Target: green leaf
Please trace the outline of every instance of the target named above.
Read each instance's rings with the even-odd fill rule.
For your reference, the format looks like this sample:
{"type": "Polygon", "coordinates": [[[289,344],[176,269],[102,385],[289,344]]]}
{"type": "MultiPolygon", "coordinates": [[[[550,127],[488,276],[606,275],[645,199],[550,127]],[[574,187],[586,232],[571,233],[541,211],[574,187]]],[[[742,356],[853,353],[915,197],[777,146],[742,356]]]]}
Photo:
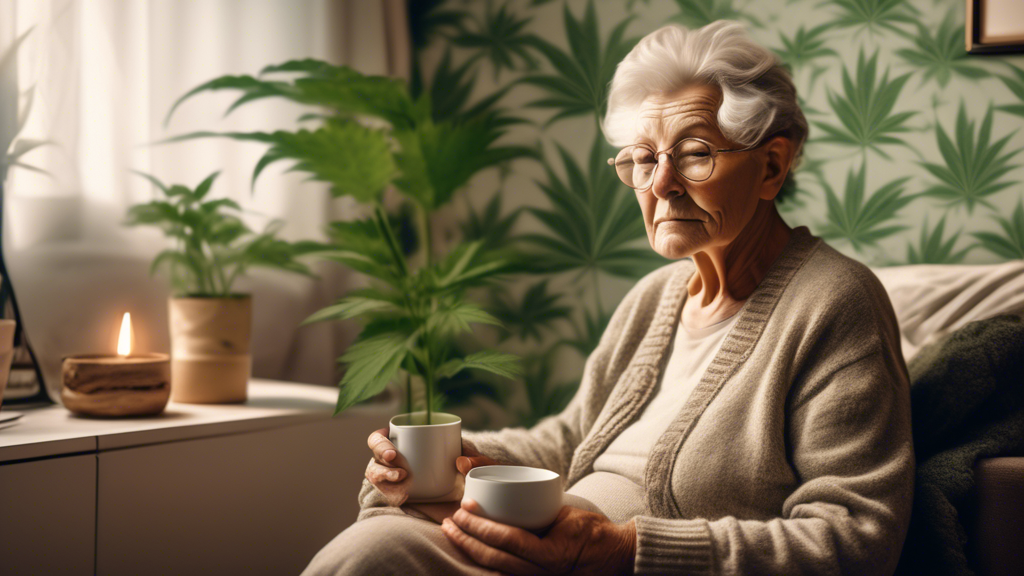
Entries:
{"type": "Polygon", "coordinates": [[[471,29],[460,22],[459,33],[452,38],[452,43],[457,46],[478,50],[469,61],[471,62],[479,58],[486,58],[493,64],[495,81],[503,69],[513,71],[526,69],[531,70],[536,67],[536,61],[528,51],[530,45],[529,36],[523,33],[523,29],[530,22],[532,18],[518,18],[508,10],[508,4],[503,5],[495,12],[491,3],[487,3],[483,21],[472,14],[467,15],[474,25],[471,29]]]}
{"type": "Polygon", "coordinates": [[[324,308],[316,312],[304,320],[301,325],[309,324],[326,320],[341,320],[354,318],[373,313],[400,313],[402,309],[396,299],[390,295],[376,290],[359,290],[350,294],[333,305],[324,308]]]}
{"type": "Polygon", "coordinates": [[[583,323],[581,327],[574,323],[572,326],[574,337],[560,340],[558,344],[566,344],[575,349],[586,359],[597,347],[610,321],[612,313],[600,309],[593,314],[587,309],[583,309],[583,323]]]}
{"type": "Polygon", "coordinates": [[[493,146],[505,132],[501,127],[505,125],[497,116],[486,115],[464,120],[435,123],[429,121],[421,122],[415,132],[397,131],[393,134],[401,146],[401,150],[395,157],[402,176],[394,180],[395,186],[427,211],[432,211],[449,202],[455,191],[463,186],[478,172],[506,161],[519,158],[537,158],[537,150],[519,146],[493,146]]]}
{"type": "Polygon", "coordinates": [[[964,102],[961,102],[956,121],[955,144],[950,138],[940,124],[936,123],[935,129],[938,146],[946,165],[924,162],[919,163],[941,182],[921,192],[925,195],[945,200],[947,206],[965,205],[969,213],[973,213],[974,205],[979,204],[994,207],[986,198],[1016,183],[1002,178],[1017,166],[1008,163],[1021,149],[1012,149],[1005,154],[1000,154],[1016,130],[994,143],[990,143],[994,108],[990,105],[975,137],[975,124],[967,118],[964,102]]]}
{"type": "Polygon", "coordinates": [[[1003,228],[1004,236],[993,233],[987,232],[971,233],[979,241],[981,247],[1001,257],[1009,260],[1024,259],[1024,201],[1018,201],[1018,204],[1011,218],[1007,219],[998,216],[993,219],[1003,228]]]}
{"type": "Polygon", "coordinates": [[[154,176],[135,170],[131,170],[131,172],[143,177],[150,181],[152,184],[162,191],[165,195],[169,195],[169,190],[167,186],[154,176]]]}
{"type": "Polygon", "coordinates": [[[961,263],[966,255],[974,246],[971,246],[954,253],[953,247],[960,236],[960,231],[954,234],[947,240],[943,239],[946,216],[943,216],[933,230],[929,231],[927,217],[921,230],[919,243],[917,247],[908,243],[907,248],[908,253],[906,261],[910,264],[956,264],[961,263]]]}
{"type": "Polygon", "coordinates": [[[670,19],[691,28],[699,28],[718,20],[746,20],[756,27],[764,27],[763,23],[756,17],[733,7],[733,0],[674,0],[681,11],[670,19]]]}
{"type": "Polygon", "coordinates": [[[220,173],[220,171],[216,171],[210,175],[197,186],[193,195],[196,200],[201,200],[208,192],[212,186],[213,182],[220,173]]]}
{"type": "Polygon", "coordinates": [[[322,181],[331,184],[331,194],[336,197],[350,195],[360,202],[374,201],[393,176],[395,169],[388,142],[382,131],[366,128],[353,122],[338,121],[328,123],[314,132],[303,129],[296,132],[277,131],[272,133],[256,132],[248,133],[230,132],[226,133],[198,132],[176,136],[163,142],[173,142],[206,137],[223,137],[243,141],[263,142],[272,145],[256,166],[252,179],[253,187],[261,172],[269,165],[280,160],[295,160],[295,164],[288,170],[308,172],[311,180],[322,181]]]}
{"type": "Polygon", "coordinates": [[[545,162],[547,182],[537,183],[552,205],[550,209],[532,208],[527,209],[546,229],[547,234],[526,234],[522,239],[539,249],[533,259],[536,264],[533,271],[539,273],[555,273],[575,270],[582,274],[596,270],[628,278],[635,279],[669,262],[649,249],[631,249],[632,245],[647,241],[643,218],[633,192],[621,183],[604,160],[615,154],[598,133],[593,143],[585,172],[566,150],[559,145],[558,150],[566,175],[564,179],[557,176],[551,165],[545,162]]]}
{"type": "Polygon", "coordinates": [[[843,94],[834,94],[830,88],[828,95],[829,102],[841,125],[815,121],[814,124],[827,134],[814,140],[865,149],[871,149],[886,159],[890,158],[881,145],[908,145],[894,135],[911,131],[905,124],[916,112],[911,111],[899,113],[892,112],[900,93],[910,74],[906,74],[889,81],[889,69],[885,70],[880,79],[876,79],[878,52],[866,61],[862,50],[857,59],[856,84],[845,66],[843,70],[843,94]]]}
{"type": "Polygon", "coordinates": [[[984,78],[990,75],[988,71],[973,64],[974,60],[969,60],[964,43],[962,24],[957,24],[954,18],[957,11],[950,10],[933,37],[930,28],[915,20],[918,33],[913,39],[914,48],[897,49],[896,53],[913,66],[920,68],[923,73],[923,82],[933,79],[944,89],[953,75],[957,75],[970,79],[984,78]]]}
{"type": "Polygon", "coordinates": [[[471,323],[480,323],[501,326],[500,321],[477,306],[466,301],[459,301],[450,306],[443,306],[429,315],[426,320],[425,325],[428,334],[447,339],[462,333],[472,332],[471,323]]]}
{"type": "Polygon", "coordinates": [[[775,50],[781,60],[793,69],[800,69],[817,59],[830,56],[838,58],[838,52],[826,46],[827,39],[824,34],[833,28],[829,25],[822,24],[807,31],[802,24],[797,30],[793,37],[788,37],[780,30],[779,36],[784,48],[775,50]]]}
{"type": "Polygon", "coordinates": [[[416,123],[416,109],[401,80],[380,76],[364,75],[350,68],[334,66],[322,61],[306,59],[268,66],[261,71],[261,75],[280,73],[299,74],[292,82],[274,81],[248,76],[225,76],[213,79],[191,90],[175,102],[165,119],[165,126],[175,111],[184,101],[204,92],[224,90],[241,91],[242,95],[228,108],[227,113],[247,103],[271,97],[277,97],[303,104],[332,109],[338,117],[349,118],[357,116],[366,116],[383,119],[395,126],[407,127],[416,123]]]}
{"type": "Polygon", "coordinates": [[[493,351],[482,351],[467,356],[461,359],[453,359],[446,362],[438,369],[438,375],[445,377],[450,377],[465,369],[475,369],[490,372],[508,378],[513,379],[521,375],[522,370],[517,356],[510,354],[493,351]]]}
{"type": "Polygon", "coordinates": [[[603,116],[606,104],[608,87],[617,65],[640,39],[636,38],[623,39],[626,27],[632,22],[632,17],[625,18],[611,32],[606,43],[602,46],[596,14],[592,0],[588,0],[582,20],[576,19],[565,4],[564,13],[565,30],[570,44],[570,53],[565,52],[549,42],[537,36],[531,36],[527,39],[529,44],[546,58],[555,70],[555,74],[535,74],[524,77],[519,81],[536,86],[549,93],[549,97],[536,100],[527,105],[534,107],[549,108],[559,111],[548,121],[548,125],[565,118],[583,115],[603,116]]]}
{"type": "Polygon", "coordinates": [[[903,195],[904,185],[909,178],[905,177],[891,181],[877,190],[865,201],[864,196],[866,177],[866,167],[862,164],[859,171],[849,170],[843,202],[841,201],[825,180],[820,181],[826,193],[827,209],[827,223],[820,233],[823,238],[847,240],[858,252],[868,245],[876,245],[879,240],[907,228],[901,225],[882,226],[897,219],[897,212],[912,201],[916,197],[903,195]]]}
{"type": "Polygon", "coordinates": [[[339,413],[353,405],[379,394],[394,377],[407,353],[413,337],[408,334],[397,332],[379,334],[365,338],[362,333],[338,361],[347,365],[346,371],[339,385],[340,389],[335,414],[339,413]]]}
{"type": "Polygon", "coordinates": [[[474,211],[467,201],[467,218],[458,224],[465,242],[480,241],[483,250],[488,251],[504,247],[513,241],[511,231],[514,224],[523,209],[519,208],[505,216],[501,217],[501,204],[502,194],[499,190],[492,197],[485,206],[481,214],[474,211]]]}
{"type": "Polygon", "coordinates": [[[557,305],[560,295],[547,293],[548,280],[543,280],[528,289],[520,302],[516,302],[506,297],[495,295],[492,307],[495,316],[514,333],[522,342],[532,338],[539,344],[541,342],[543,330],[553,330],[552,323],[560,319],[568,319],[573,308],[557,305]]]}
{"type": "Polygon", "coordinates": [[[855,37],[865,30],[871,35],[885,30],[893,32],[906,38],[910,35],[898,26],[902,24],[915,24],[920,20],[921,12],[905,0],[826,0],[821,2],[817,6],[831,6],[839,9],[839,14],[828,24],[835,27],[856,29],[855,37]]]}

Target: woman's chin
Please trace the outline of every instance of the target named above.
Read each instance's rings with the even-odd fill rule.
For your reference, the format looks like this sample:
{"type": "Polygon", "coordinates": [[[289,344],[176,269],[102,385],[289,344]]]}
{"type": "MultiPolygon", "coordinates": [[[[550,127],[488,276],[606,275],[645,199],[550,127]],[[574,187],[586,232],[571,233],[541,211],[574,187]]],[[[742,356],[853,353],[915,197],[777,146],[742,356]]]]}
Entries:
{"type": "Polygon", "coordinates": [[[655,237],[654,250],[660,255],[666,258],[675,260],[688,257],[697,252],[701,242],[691,234],[672,232],[663,232],[659,230],[655,237]]]}

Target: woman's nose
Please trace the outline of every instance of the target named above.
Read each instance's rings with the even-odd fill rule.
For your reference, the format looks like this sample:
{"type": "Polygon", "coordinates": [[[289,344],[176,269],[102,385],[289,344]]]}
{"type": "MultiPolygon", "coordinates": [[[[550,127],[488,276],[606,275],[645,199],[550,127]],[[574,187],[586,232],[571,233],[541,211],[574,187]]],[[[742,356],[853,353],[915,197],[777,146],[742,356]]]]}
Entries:
{"type": "Polygon", "coordinates": [[[662,153],[658,158],[658,164],[655,171],[651,187],[651,191],[656,197],[667,199],[684,193],[682,179],[675,170],[668,154],[662,153]]]}

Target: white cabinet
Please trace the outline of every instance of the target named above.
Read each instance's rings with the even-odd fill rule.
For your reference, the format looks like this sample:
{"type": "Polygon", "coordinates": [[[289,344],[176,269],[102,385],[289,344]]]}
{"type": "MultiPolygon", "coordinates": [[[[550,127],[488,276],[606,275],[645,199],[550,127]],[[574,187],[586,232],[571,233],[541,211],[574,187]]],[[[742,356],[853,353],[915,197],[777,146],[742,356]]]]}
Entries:
{"type": "Polygon", "coordinates": [[[0,430],[0,556],[4,574],[198,574],[298,574],[319,549],[354,520],[359,509],[356,497],[370,453],[364,440],[372,430],[384,427],[397,406],[358,406],[332,419],[336,389],[265,381],[253,381],[247,404],[210,406],[171,404],[162,417],[128,420],[96,420],[76,418],[59,406],[28,412],[16,426],[0,430]]]}

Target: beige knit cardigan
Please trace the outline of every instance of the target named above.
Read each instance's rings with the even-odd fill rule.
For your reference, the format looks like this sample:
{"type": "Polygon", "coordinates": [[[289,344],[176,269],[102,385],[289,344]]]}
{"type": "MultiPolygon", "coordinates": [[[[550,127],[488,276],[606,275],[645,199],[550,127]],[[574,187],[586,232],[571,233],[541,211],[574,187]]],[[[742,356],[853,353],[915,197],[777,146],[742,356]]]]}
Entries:
{"type": "MultiPolygon", "coordinates": [[[[908,380],[895,316],[885,290],[867,267],[839,253],[800,226],[747,302],[696,389],[652,449],[645,472],[644,514],[636,516],[637,546],[636,574],[891,574],[895,568],[910,519],[914,472],[908,380]]],[[[686,258],[660,268],[639,281],[618,306],[598,346],[587,360],[579,390],[564,411],[531,427],[463,433],[483,453],[502,462],[549,469],[561,474],[566,490],[593,470],[594,459],[639,415],[655,389],[695,266],[686,258]]],[[[359,496],[363,519],[388,504],[366,480],[359,496]]]]}

